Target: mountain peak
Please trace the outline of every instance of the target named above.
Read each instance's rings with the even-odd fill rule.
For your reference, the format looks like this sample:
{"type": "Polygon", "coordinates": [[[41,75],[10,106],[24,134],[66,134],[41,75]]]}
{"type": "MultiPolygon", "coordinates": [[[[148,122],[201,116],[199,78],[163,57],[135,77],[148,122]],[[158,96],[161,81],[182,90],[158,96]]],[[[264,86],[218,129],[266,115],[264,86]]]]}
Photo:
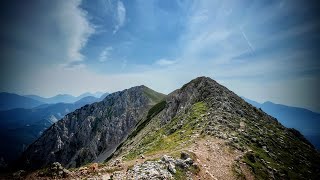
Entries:
{"type": "Polygon", "coordinates": [[[196,79],[191,80],[191,82],[194,81],[215,81],[209,77],[204,76],[200,76],[198,77],[194,78],[196,79]]]}
{"type": "MultiPolygon", "coordinates": [[[[316,150],[308,143],[300,137],[301,135],[292,129],[288,129],[281,125],[277,120],[260,110],[247,103],[241,98],[234,93],[210,78],[206,77],[199,77],[186,84],[181,88],[171,93],[165,98],[165,102],[154,106],[149,112],[147,118],[137,126],[133,132],[114,155],[113,159],[121,157],[128,161],[132,161],[142,156],[147,159],[152,158],[165,152],[174,153],[186,149],[193,154],[196,158],[201,160],[201,167],[205,163],[204,170],[211,172],[236,172],[236,175],[229,174],[230,179],[239,179],[236,177],[247,177],[251,180],[253,176],[257,179],[267,179],[267,177],[273,177],[276,179],[313,179],[319,175],[319,167],[320,157],[316,150]],[[229,166],[235,169],[227,169],[221,163],[222,161],[209,159],[215,157],[231,157],[229,166]],[[224,149],[232,153],[219,153],[217,149],[224,149]],[[201,145],[201,141],[205,141],[204,146],[201,145]]],[[[217,173],[213,175],[219,179],[223,179],[227,176],[218,176],[222,174],[217,173]]],[[[211,179],[212,176],[202,175],[202,179],[211,179]]]]}
{"type": "Polygon", "coordinates": [[[73,112],[68,114],[62,119],[53,125],[46,131],[42,135],[39,139],[29,146],[20,160],[21,164],[27,168],[36,168],[45,166],[56,161],[60,162],[63,166],[70,167],[76,167],[91,161],[101,162],[107,158],[132,130],[140,119],[144,116],[149,108],[163,98],[163,95],[144,86],[137,86],[125,90],[113,93],[107,96],[103,101],[81,107],[73,112]]]}
{"type": "MultiPolygon", "coordinates": [[[[187,89],[188,90],[192,90],[196,89],[198,90],[202,89],[203,90],[207,89],[222,88],[223,86],[218,83],[214,80],[209,77],[202,76],[194,79],[182,86],[183,87],[179,89],[182,90],[182,91],[187,89]]],[[[227,90],[226,88],[223,89],[227,90]]]]}

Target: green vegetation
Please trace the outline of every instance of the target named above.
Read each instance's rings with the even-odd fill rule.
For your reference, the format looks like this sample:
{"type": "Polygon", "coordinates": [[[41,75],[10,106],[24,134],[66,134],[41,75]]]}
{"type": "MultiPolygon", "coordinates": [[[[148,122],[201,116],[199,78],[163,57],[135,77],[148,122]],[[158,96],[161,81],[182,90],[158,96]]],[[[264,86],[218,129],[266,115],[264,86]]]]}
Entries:
{"type": "Polygon", "coordinates": [[[125,157],[126,159],[130,160],[136,158],[140,154],[155,154],[161,151],[165,151],[169,152],[180,146],[181,147],[184,142],[186,146],[189,139],[190,140],[192,134],[196,127],[196,125],[199,121],[201,114],[205,113],[207,110],[206,104],[203,102],[198,102],[192,106],[190,112],[185,115],[180,116],[175,118],[171,120],[172,121],[157,131],[152,131],[146,136],[142,140],[139,146],[130,151],[125,157]]]}
{"type": "Polygon", "coordinates": [[[232,171],[233,173],[236,177],[236,179],[241,180],[246,180],[246,178],[241,169],[240,166],[239,162],[237,162],[233,164],[232,167],[232,171]]]}
{"type": "Polygon", "coordinates": [[[266,131],[262,136],[255,128],[250,132],[251,136],[256,138],[256,142],[247,143],[252,151],[244,156],[243,161],[250,166],[255,176],[259,179],[269,179],[271,172],[275,177],[277,179],[281,179],[285,178],[294,179],[312,179],[316,178],[320,174],[311,174],[311,170],[317,168],[312,165],[320,164],[319,159],[319,154],[315,151],[311,149],[309,144],[305,142],[298,138],[295,138],[296,134],[295,134],[290,130],[283,129],[275,123],[271,122],[260,127],[266,127],[266,131]]]}
{"type": "Polygon", "coordinates": [[[177,180],[183,180],[187,179],[187,177],[186,172],[182,169],[178,167],[176,169],[176,173],[174,175],[174,179],[177,180]]]}
{"type": "Polygon", "coordinates": [[[146,87],[145,89],[144,87],[144,92],[147,96],[148,97],[155,103],[157,103],[161,101],[165,96],[165,95],[152,90],[146,87]]]}
{"type": "MultiPolygon", "coordinates": [[[[138,125],[134,131],[129,135],[127,139],[131,139],[137,135],[150,121],[153,117],[154,117],[165,108],[166,104],[166,101],[162,101],[152,107],[148,112],[146,119],[143,121],[138,123],[138,125]]],[[[103,162],[108,162],[109,160],[113,158],[114,154],[113,153],[103,162]]],[[[125,142],[125,141],[123,142],[117,146],[116,151],[117,151],[122,147],[125,142]]]]}
{"type": "Polygon", "coordinates": [[[162,101],[152,107],[148,112],[146,119],[142,122],[138,124],[137,128],[129,135],[128,139],[131,139],[137,135],[150,121],[153,117],[154,117],[165,108],[166,104],[166,101],[162,101]]]}
{"type": "Polygon", "coordinates": [[[189,170],[192,174],[196,175],[200,172],[200,168],[197,166],[191,166],[187,169],[183,169],[179,167],[176,166],[176,172],[177,173],[173,174],[174,179],[177,180],[183,180],[187,179],[188,175],[187,177],[187,173],[189,170]]]}

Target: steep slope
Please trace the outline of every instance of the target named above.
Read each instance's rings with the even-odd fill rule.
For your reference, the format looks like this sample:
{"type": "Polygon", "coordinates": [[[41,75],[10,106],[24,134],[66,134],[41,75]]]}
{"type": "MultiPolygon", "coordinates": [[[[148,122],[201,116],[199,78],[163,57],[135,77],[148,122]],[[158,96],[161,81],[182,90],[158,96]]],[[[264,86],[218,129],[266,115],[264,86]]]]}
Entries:
{"type": "Polygon", "coordinates": [[[100,161],[105,159],[127,136],[135,126],[137,122],[148,110],[148,109],[164,96],[144,86],[138,86],[126,90],[108,95],[103,101],[85,106],[67,115],[61,120],[52,125],[48,130],[44,132],[40,138],[27,148],[20,161],[24,168],[37,168],[45,166],[56,161],[60,162],[63,166],[70,167],[76,167],[92,161],[100,161]]]}
{"type": "MultiPolygon", "coordinates": [[[[287,129],[274,118],[247,103],[235,94],[208,77],[200,77],[192,81],[170,94],[161,102],[150,109],[147,117],[140,121],[133,132],[124,143],[119,146],[109,162],[113,162],[117,159],[123,159],[125,164],[132,162],[139,162],[140,157],[151,160],[159,158],[166,153],[176,158],[180,151],[187,151],[194,156],[194,160],[201,171],[186,170],[177,167],[176,171],[172,171],[175,178],[186,178],[191,177],[205,179],[250,179],[254,178],[261,179],[315,179],[319,177],[320,158],[319,154],[309,142],[297,131],[293,129],[287,129]]],[[[133,170],[141,166],[135,163],[133,170]]],[[[168,170],[172,169],[172,164],[168,164],[168,170]]],[[[129,175],[127,172],[123,171],[124,176],[129,175]]]]}
{"type": "Polygon", "coordinates": [[[0,92],[0,110],[8,110],[18,108],[31,108],[44,104],[44,102],[38,101],[31,98],[26,97],[15,94],[2,92],[1,94],[0,92]]]}
{"type": "Polygon", "coordinates": [[[6,111],[0,111],[0,138],[0,144],[6,144],[0,147],[0,157],[4,160],[5,164],[11,164],[11,162],[17,159],[26,148],[29,145],[33,142],[48,128],[54,123],[60,119],[65,115],[87,104],[90,104],[94,102],[99,101],[99,99],[94,97],[85,97],[75,103],[67,103],[47,104],[43,105],[30,109],[14,109],[6,111]]]}
{"type": "Polygon", "coordinates": [[[268,101],[261,104],[257,102],[251,100],[245,99],[245,100],[254,106],[261,109],[270,115],[274,117],[285,126],[290,128],[294,128],[298,130],[319,150],[320,148],[320,114],[303,108],[293,107],[280,104],[276,104],[268,101]]]}

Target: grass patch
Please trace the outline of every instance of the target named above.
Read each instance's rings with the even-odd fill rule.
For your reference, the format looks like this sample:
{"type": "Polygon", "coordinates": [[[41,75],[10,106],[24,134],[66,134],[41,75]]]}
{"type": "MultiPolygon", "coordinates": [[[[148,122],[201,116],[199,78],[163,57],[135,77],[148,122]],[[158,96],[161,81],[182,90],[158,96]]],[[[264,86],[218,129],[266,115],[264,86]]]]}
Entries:
{"type": "Polygon", "coordinates": [[[154,103],[157,103],[161,101],[165,96],[165,95],[154,91],[148,88],[144,88],[144,92],[148,98],[149,97],[154,103]]]}
{"type": "MultiPolygon", "coordinates": [[[[169,123],[157,131],[153,131],[143,138],[139,146],[131,150],[125,157],[126,159],[131,160],[135,158],[139,155],[143,153],[144,154],[148,154],[150,155],[155,154],[161,151],[165,151],[169,152],[175,149],[180,146],[184,143],[191,139],[191,136],[195,128],[196,120],[199,120],[202,114],[206,112],[207,110],[206,104],[203,102],[198,102],[193,105],[190,111],[187,115],[182,116],[173,118],[169,123]],[[172,132],[170,130],[172,127],[176,127],[177,123],[181,123],[181,119],[184,119],[184,123],[182,124],[180,128],[172,132]],[[168,134],[169,130],[170,131],[169,136],[168,134]]],[[[149,118],[154,116],[151,110],[149,118]]]]}
{"type": "Polygon", "coordinates": [[[183,180],[187,179],[187,176],[185,171],[178,167],[176,167],[176,172],[173,176],[175,180],[183,180]]]}
{"type": "Polygon", "coordinates": [[[166,105],[166,101],[162,101],[152,107],[148,112],[146,119],[142,122],[138,124],[138,125],[134,131],[129,135],[128,139],[131,139],[137,135],[150,121],[153,117],[154,117],[164,109],[166,105]]]}

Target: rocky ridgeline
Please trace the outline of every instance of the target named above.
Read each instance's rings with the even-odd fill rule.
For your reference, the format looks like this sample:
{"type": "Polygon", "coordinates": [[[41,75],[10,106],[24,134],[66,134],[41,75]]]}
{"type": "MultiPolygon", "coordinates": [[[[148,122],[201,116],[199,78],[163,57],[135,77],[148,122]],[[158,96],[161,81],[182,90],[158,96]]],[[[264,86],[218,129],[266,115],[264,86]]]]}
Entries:
{"type": "MultiPolygon", "coordinates": [[[[145,125],[139,133],[127,140],[119,150],[114,154],[117,156],[123,156],[129,159],[133,159],[142,154],[155,153],[163,151],[174,151],[180,148],[186,147],[196,141],[197,137],[206,136],[211,136],[215,138],[221,139],[230,147],[236,150],[241,151],[243,155],[239,161],[235,162],[234,167],[240,166],[240,163],[245,163],[256,178],[263,179],[269,178],[280,179],[316,179],[320,174],[320,158],[319,154],[309,142],[305,140],[299,132],[284,127],[276,119],[247,103],[241,98],[231,91],[209,78],[201,77],[193,80],[185,85],[181,88],[169,94],[165,99],[166,106],[145,125]]],[[[236,171],[238,177],[243,177],[245,172],[240,171],[236,171]]]]}
{"type": "Polygon", "coordinates": [[[126,90],[108,95],[103,101],[89,105],[84,106],[67,115],[61,120],[54,124],[47,130],[43,134],[39,139],[29,146],[27,150],[24,152],[19,164],[21,168],[34,169],[46,166],[54,162],[58,162],[67,167],[77,167],[93,161],[99,162],[103,162],[126,137],[132,131],[139,119],[143,117],[150,107],[164,96],[144,86],[138,86],[126,90]]]}
{"type": "Polygon", "coordinates": [[[107,165],[98,169],[95,174],[90,173],[90,168],[83,167],[75,171],[75,177],[125,179],[186,179],[200,177],[211,179],[218,177],[222,179],[317,179],[320,175],[320,155],[308,141],[296,130],[285,128],[274,118],[247,103],[233,92],[208,77],[200,77],[191,81],[179,89],[166,96],[162,101],[154,96],[160,95],[144,87],[137,87],[108,96],[103,102],[84,107],[68,115],[53,126],[25,152],[25,162],[29,161],[33,165],[38,163],[44,165],[57,161],[67,167],[79,166],[98,159],[107,160],[107,165]],[[187,149],[195,155],[197,163],[187,154],[182,153],[180,158],[167,156],[162,154],[172,154],[187,149]],[[159,160],[149,159],[155,155],[162,155],[159,160]],[[149,157],[148,161],[139,161],[144,155],[149,157]],[[149,103],[160,102],[150,108],[149,103]],[[115,148],[115,152],[109,157],[111,153],[115,148]]]}

